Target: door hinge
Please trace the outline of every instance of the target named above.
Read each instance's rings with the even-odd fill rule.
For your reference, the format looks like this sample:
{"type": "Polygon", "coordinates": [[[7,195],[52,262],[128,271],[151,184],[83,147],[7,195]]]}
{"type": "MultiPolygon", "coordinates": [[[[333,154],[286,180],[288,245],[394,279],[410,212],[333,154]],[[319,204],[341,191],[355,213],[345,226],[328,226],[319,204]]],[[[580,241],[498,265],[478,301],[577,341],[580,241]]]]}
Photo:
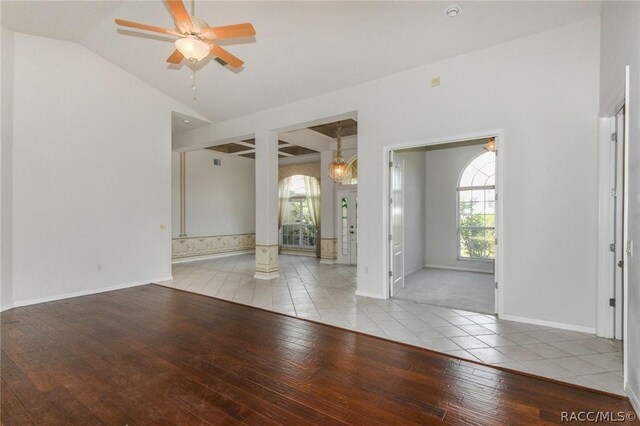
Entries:
{"type": "Polygon", "coordinates": [[[616,302],[615,298],[610,298],[609,301],[609,306],[612,307],[616,307],[616,302]]]}
{"type": "Polygon", "coordinates": [[[617,196],[617,192],[616,188],[611,188],[610,193],[610,194],[612,197],[616,197],[617,196]]]}
{"type": "Polygon", "coordinates": [[[624,266],[624,262],[623,260],[619,260],[617,264],[617,265],[619,268],[623,268],[624,266]]]}
{"type": "Polygon", "coordinates": [[[388,272],[390,278],[394,277],[393,276],[393,272],[391,271],[388,272]]]}
{"type": "Polygon", "coordinates": [[[389,168],[393,168],[393,163],[391,160],[389,163],[389,168]]]}
{"type": "Polygon", "coordinates": [[[498,287],[498,282],[495,282],[495,289],[499,288],[498,287]]]}
{"type": "Polygon", "coordinates": [[[617,142],[617,133],[612,133],[611,136],[611,141],[613,142],[617,142]]]}
{"type": "Polygon", "coordinates": [[[616,244],[614,243],[610,243],[609,248],[609,249],[611,252],[615,252],[616,250],[616,244]]]}
{"type": "Polygon", "coordinates": [[[390,206],[393,202],[393,198],[390,197],[388,201],[388,202],[390,206]]]}
{"type": "Polygon", "coordinates": [[[495,245],[499,244],[498,243],[498,238],[495,238],[494,241],[495,245]]]}
{"type": "Polygon", "coordinates": [[[494,197],[494,200],[497,201],[498,201],[498,194],[496,193],[494,197]]]}
{"type": "Polygon", "coordinates": [[[392,241],[393,237],[392,239],[392,234],[389,234],[388,237],[389,237],[389,241],[392,241]]]}

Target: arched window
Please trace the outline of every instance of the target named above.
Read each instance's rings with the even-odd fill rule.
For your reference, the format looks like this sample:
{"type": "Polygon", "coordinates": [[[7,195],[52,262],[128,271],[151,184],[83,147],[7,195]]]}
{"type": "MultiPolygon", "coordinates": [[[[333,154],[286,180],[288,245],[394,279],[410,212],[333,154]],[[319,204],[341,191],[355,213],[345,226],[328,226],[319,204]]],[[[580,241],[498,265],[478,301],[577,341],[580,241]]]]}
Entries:
{"type": "Polygon", "coordinates": [[[458,212],[458,257],[462,259],[495,259],[495,153],[487,152],[476,156],[465,168],[460,177],[457,190],[458,212]]]}
{"type": "Polygon", "coordinates": [[[295,175],[281,180],[279,188],[279,224],[282,228],[282,245],[294,248],[314,248],[316,244],[316,234],[320,224],[320,187],[317,179],[313,177],[300,175],[295,175]]]}
{"type": "Polygon", "coordinates": [[[358,180],[358,162],[357,157],[351,160],[348,164],[348,172],[342,180],[340,184],[344,185],[357,184],[358,180]]]}

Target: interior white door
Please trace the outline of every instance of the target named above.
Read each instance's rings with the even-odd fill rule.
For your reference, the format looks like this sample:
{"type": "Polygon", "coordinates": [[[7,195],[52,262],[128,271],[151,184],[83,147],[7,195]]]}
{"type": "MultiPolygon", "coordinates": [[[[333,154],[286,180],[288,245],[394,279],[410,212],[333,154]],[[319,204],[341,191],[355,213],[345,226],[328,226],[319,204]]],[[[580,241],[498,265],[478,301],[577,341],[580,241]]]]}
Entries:
{"type": "Polygon", "coordinates": [[[338,222],[339,226],[338,249],[338,263],[342,264],[353,265],[357,265],[357,190],[338,190],[338,222]]]}
{"type": "Polygon", "coordinates": [[[614,193],[615,197],[614,233],[615,231],[614,254],[613,258],[614,264],[614,286],[613,290],[614,298],[614,335],[616,339],[623,339],[624,282],[625,254],[626,245],[625,242],[625,190],[626,186],[625,177],[625,173],[627,165],[625,159],[625,112],[624,107],[616,114],[616,146],[615,175],[616,173],[614,193]]]}
{"type": "Polygon", "coordinates": [[[391,236],[390,241],[390,253],[391,275],[390,296],[393,297],[401,289],[405,287],[404,258],[404,234],[403,215],[404,205],[403,194],[404,190],[403,186],[404,176],[404,160],[394,160],[392,155],[390,174],[390,199],[389,212],[391,236]]]}

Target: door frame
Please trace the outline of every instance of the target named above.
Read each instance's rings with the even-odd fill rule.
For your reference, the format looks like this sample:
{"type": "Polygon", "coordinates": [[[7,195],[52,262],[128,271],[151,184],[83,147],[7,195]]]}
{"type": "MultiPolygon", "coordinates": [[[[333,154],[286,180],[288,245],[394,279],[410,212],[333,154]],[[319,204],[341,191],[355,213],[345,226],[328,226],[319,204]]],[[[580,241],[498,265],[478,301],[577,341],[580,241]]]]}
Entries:
{"type": "MultiPolygon", "coordinates": [[[[624,138],[615,144],[624,143],[624,174],[623,179],[626,184],[623,188],[624,192],[623,215],[623,232],[622,240],[625,244],[628,239],[628,159],[629,136],[628,132],[629,68],[627,65],[626,70],[625,92],[620,96],[612,109],[608,111],[607,116],[600,119],[599,152],[599,208],[598,239],[598,261],[596,315],[596,336],[608,338],[614,338],[615,320],[608,300],[613,297],[612,279],[614,270],[609,244],[615,241],[612,225],[615,200],[610,194],[614,183],[612,180],[615,170],[616,145],[611,142],[611,135],[617,132],[616,125],[616,116],[621,109],[625,109],[624,124],[624,138]]],[[[624,297],[622,306],[623,312],[622,324],[623,330],[622,340],[626,342],[627,320],[627,301],[624,297]]],[[[623,295],[627,295],[628,268],[624,267],[622,272],[623,290],[623,295]]],[[[625,246],[623,259],[626,265],[628,256],[625,246]]]]}
{"type": "Polygon", "coordinates": [[[502,319],[504,312],[504,288],[509,284],[504,282],[504,267],[505,235],[504,231],[505,215],[503,207],[505,198],[503,186],[504,165],[507,151],[505,142],[503,129],[496,129],[429,139],[385,145],[383,149],[384,153],[383,176],[383,205],[381,206],[383,214],[384,234],[386,242],[386,247],[383,271],[385,275],[384,281],[385,285],[384,290],[385,298],[389,298],[390,292],[390,280],[388,274],[392,267],[390,263],[391,255],[391,245],[387,237],[391,233],[388,201],[390,196],[389,188],[391,152],[397,150],[427,146],[444,144],[495,137],[497,150],[496,163],[496,192],[499,196],[496,211],[496,237],[498,241],[495,258],[495,282],[498,283],[495,294],[495,308],[497,317],[502,319]]]}

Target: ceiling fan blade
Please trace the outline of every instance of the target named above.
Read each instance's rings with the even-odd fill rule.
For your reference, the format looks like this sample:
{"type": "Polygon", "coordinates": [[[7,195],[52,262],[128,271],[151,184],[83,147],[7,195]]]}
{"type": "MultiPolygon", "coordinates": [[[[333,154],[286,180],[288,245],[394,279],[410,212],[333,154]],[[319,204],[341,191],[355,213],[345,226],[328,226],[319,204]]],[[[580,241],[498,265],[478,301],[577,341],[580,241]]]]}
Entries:
{"type": "Polygon", "coordinates": [[[212,27],[204,29],[200,34],[203,37],[213,39],[223,39],[239,37],[248,37],[256,35],[255,29],[251,23],[245,23],[241,24],[231,25],[226,26],[212,27]]]}
{"type": "Polygon", "coordinates": [[[174,52],[167,58],[166,62],[173,64],[179,64],[184,58],[184,57],[178,50],[174,50],[174,52]]]}
{"type": "Polygon", "coordinates": [[[154,32],[162,33],[177,36],[181,36],[183,35],[177,32],[178,31],[163,28],[134,22],[124,20],[120,19],[115,19],[116,24],[122,26],[144,30],[154,32]]]}
{"type": "Polygon", "coordinates": [[[166,2],[174,19],[175,24],[179,31],[183,33],[190,32],[194,30],[192,22],[190,16],[187,11],[183,4],[182,0],[166,0],[166,2]]]}
{"type": "Polygon", "coordinates": [[[214,44],[210,44],[211,48],[211,53],[215,56],[222,60],[234,68],[240,68],[244,63],[244,62],[226,50],[219,46],[214,44]]]}

